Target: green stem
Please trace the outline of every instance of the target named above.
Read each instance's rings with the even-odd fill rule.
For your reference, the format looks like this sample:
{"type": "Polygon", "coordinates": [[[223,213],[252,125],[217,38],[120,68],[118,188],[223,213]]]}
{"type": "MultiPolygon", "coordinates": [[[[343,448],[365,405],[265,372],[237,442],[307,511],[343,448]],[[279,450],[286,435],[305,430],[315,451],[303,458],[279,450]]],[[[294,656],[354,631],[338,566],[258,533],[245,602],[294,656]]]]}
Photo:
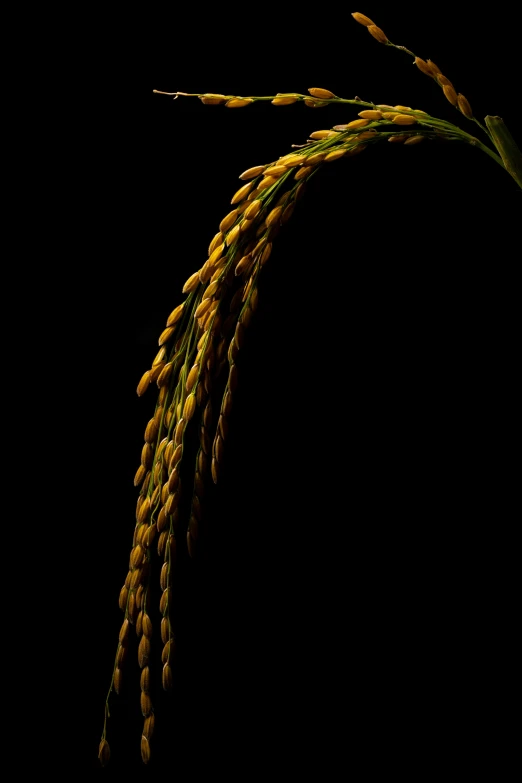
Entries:
{"type": "Polygon", "coordinates": [[[511,134],[501,117],[488,115],[485,119],[486,124],[491,133],[495,145],[501,156],[504,168],[514,178],[518,185],[522,188],[522,154],[511,134]]]}

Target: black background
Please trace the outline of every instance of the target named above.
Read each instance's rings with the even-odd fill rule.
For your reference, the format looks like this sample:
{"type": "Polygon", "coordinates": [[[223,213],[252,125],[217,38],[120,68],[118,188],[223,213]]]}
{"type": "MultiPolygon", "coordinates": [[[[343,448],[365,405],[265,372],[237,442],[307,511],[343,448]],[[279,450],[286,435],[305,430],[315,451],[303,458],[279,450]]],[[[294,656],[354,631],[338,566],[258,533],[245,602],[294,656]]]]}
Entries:
{"type": "MultiPolygon", "coordinates": [[[[471,146],[424,143],[412,148],[384,145],[323,168],[278,240],[260,281],[260,307],[239,361],[241,373],[222,483],[211,496],[203,557],[192,564],[181,551],[178,591],[178,664],[175,694],[165,698],[156,682],[157,726],[149,768],[140,765],[139,667],[131,660],[124,695],[111,698],[111,765],[99,774],[234,774],[250,779],[264,770],[331,778],[337,769],[432,770],[456,752],[459,771],[474,763],[508,764],[515,731],[509,717],[514,678],[513,619],[516,460],[518,449],[519,220],[522,196],[515,182],[491,160],[471,146]]],[[[71,249],[75,272],[63,281],[57,321],[64,351],[55,364],[67,376],[61,407],[69,457],[62,469],[70,568],[64,660],[67,737],[72,769],[98,771],[97,749],[122,615],[117,605],[131,547],[136,493],[133,484],[146,424],[154,409],[154,391],[139,400],[134,389],[157,352],[157,339],[188,275],[200,268],[244,169],[276,160],[314,131],[357,118],[357,107],[275,107],[266,102],[235,111],[153,94],[152,90],[262,95],[324,87],[341,96],[424,109],[475,132],[405,54],[376,43],[343,6],[270,8],[260,5],[203,9],[125,20],[111,43],[99,85],[92,85],[79,153],[79,232],[71,249]]],[[[471,103],[477,116],[500,114],[520,142],[520,122],[511,88],[519,42],[507,19],[455,10],[363,7],[395,42],[433,59],[471,103]]],[[[159,678],[160,632],[154,636],[152,669],[159,678]]]]}

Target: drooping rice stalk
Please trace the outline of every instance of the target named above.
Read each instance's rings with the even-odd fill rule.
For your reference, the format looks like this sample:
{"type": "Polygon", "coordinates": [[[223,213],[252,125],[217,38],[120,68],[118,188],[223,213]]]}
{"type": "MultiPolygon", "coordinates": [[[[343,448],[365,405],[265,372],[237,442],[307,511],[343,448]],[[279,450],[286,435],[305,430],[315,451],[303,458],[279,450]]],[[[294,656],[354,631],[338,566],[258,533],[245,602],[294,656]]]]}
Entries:
{"type": "MultiPolygon", "coordinates": [[[[110,694],[121,692],[132,626],[137,630],[141,693],[140,700],[144,722],[140,744],[143,763],[149,762],[155,717],[150,695],[150,682],[155,663],[150,658],[153,625],[150,613],[151,579],[160,580],[161,681],[165,690],[172,689],[176,630],[173,589],[177,547],[186,545],[190,557],[196,556],[207,486],[218,482],[225,459],[230,420],[239,377],[237,359],[258,304],[258,280],[272,252],[274,240],[291,217],[311,178],[325,165],[357,155],[379,143],[413,145],[432,142],[458,142],[474,146],[496,161],[522,186],[522,156],[500,117],[487,117],[485,126],[474,117],[470,104],[431,60],[425,61],[406,48],[390,42],[384,32],[361,13],[353,16],[377,41],[412,55],[419,70],[437,82],[449,102],[467,119],[474,122],[486,138],[482,140],[450,122],[436,118],[424,110],[341,98],[324,88],[309,88],[309,95],[286,93],[273,96],[239,96],[204,93],[191,94],[205,104],[241,108],[258,101],[269,101],[277,107],[301,102],[314,109],[333,103],[355,105],[361,110],[351,122],[312,132],[305,142],[276,160],[253,166],[238,176],[243,184],[231,197],[231,211],[223,217],[208,249],[208,256],[182,286],[185,300],[174,307],[160,336],[158,353],[140,380],[136,392],[142,397],[153,384],[158,390],[155,412],[146,427],[140,463],[133,481],[139,492],[128,572],[118,602],[124,615],[117,646],[113,674],[105,707],[105,721],[98,755],[103,766],[110,760],[110,750],[106,736],[110,694]],[[185,463],[194,452],[191,466],[185,463]]],[[[155,92],[177,98],[188,94],[155,92]]]]}

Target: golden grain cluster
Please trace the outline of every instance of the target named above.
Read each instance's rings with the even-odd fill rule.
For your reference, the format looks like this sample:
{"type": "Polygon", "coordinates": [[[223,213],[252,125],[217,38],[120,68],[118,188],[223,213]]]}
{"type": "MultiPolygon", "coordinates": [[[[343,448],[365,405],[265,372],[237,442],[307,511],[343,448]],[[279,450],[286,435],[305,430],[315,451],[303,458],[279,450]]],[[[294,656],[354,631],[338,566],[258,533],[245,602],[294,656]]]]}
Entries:
{"type": "MultiPolygon", "coordinates": [[[[176,642],[173,583],[179,546],[185,546],[191,558],[196,555],[205,513],[205,500],[210,484],[218,482],[223,471],[239,377],[238,359],[246,343],[248,330],[258,306],[260,273],[272,255],[275,238],[291,216],[309,181],[326,164],[357,155],[370,146],[384,141],[412,147],[426,140],[450,140],[473,144],[504,165],[503,160],[484,144],[455,125],[408,106],[381,104],[340,98],[327,88],[311,87],[306,95],[287,93],[261,98],[205,93],[196,95],[204,104],[243,109],[257,100],[269,100],[277,107],[301,102],[314,109],[332,103],[358,106],[358,117],[344,124],[312,131],[305,142],[276,160],[248,168],[238,176],[242,184],[230,198],[230,211],[222,218],[204,256],[181,288],[185,299],[173,308],[158,339],[158,352],[136,386],[139,397],[155,386],[156,398],[154,413],[146,425],[140,461],[133,481],[139,492],[127,574],[118,599],[123,618],[119,634],[98,759],[105,766],[111,757],[107,736],[108,701],[113,690],[118,695],[124,686],[124,671],[131,647],[135,648],[140,671],[140,707],[144,719],[140,743],[143,762],[149,763],[155,719],[151,683],[158,668],[164,690],[173,688],[176,642]],[[161,664],[150,657],[154,623],[159,624],[161,664]],[[157,579],[161,592],[159,606],[151,607],[151,579],[157,579]],[[191,453],[196,455],[191,464],[186,463],[191,453]]],[[[431,60],[425,61],[403,47],[396,47],[371,19],[356,12],[352,15],[377,41],[411,54],[419,71],[437,81],[448,101],[467,118],[483,127],[474,116],[468,101],[431,60]]]]}

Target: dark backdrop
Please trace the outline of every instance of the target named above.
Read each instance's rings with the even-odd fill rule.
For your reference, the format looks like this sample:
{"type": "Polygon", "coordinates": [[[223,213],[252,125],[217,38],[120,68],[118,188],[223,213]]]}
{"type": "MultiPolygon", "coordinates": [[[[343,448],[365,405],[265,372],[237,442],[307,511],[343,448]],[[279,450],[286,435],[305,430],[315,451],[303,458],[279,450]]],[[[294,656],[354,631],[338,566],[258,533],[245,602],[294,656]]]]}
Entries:
{"type": "MultiPolygon", "coordinates": [[[[260,307],[239,360],[240,379],[222,483],[211,496],[203,558],[192,564],[181,551],[178,605],[178,669],[175,693],[165,699],[155,681],[157,722],[151,766],[141,768],[138,667],[131,659],[124,696],[112,698],[108,737],[114,758],[104,774],[209,773],[253,778],[263,770],[331,777],[329,770],[384,764],[388,770],[430,769],[458,750],[458,767],[509,758],[514,729],[508,718],[514,672],[512,634],[516,485],[519,304],[518,286],[520,190],[501,168],[473,147],[425,143],[412,148],[384,145],[321,170],[277,242],[260,281],[260,307]]],[[[131,546],[136,496],[132,481],[140,456],[144,428],[154,409],[154,392],[137,399],[136,384],[155,356],[158,337],[187,277],[199,268],[245,168],[277,159],[314,131],[357,118],[357,107],[274,107],[266,102],[235,111],[151,94],[153,90],[265,95],[324,86],[340,96],[418,107],[475,131],[446,101],[440,89],[411,64],[411,57],[378,44],[341,6],[272,8],[261,6],[191,10],[167,17],[123,20],[85,126],[80,158],[84,182],[77,257],[60,312],[69,318],[64,356],[69,382],[63,396],[69,457],[64,465],[74,558],[72,581],[81,583],[83,631],[68,625],[68,645],[82,663],[79,689],[67,695],[75,767],[94,769],[121,616],[117,604],[131,546]]],[[[519,40],[508,19],[454,10],[362,7],[393,40],[436,62],[481,116],[500,113],[520,141],[520,120],[511,94],[519,40]]],[[[161,644],[154,635],[152,669],[158,679],[161,644]]]]}

